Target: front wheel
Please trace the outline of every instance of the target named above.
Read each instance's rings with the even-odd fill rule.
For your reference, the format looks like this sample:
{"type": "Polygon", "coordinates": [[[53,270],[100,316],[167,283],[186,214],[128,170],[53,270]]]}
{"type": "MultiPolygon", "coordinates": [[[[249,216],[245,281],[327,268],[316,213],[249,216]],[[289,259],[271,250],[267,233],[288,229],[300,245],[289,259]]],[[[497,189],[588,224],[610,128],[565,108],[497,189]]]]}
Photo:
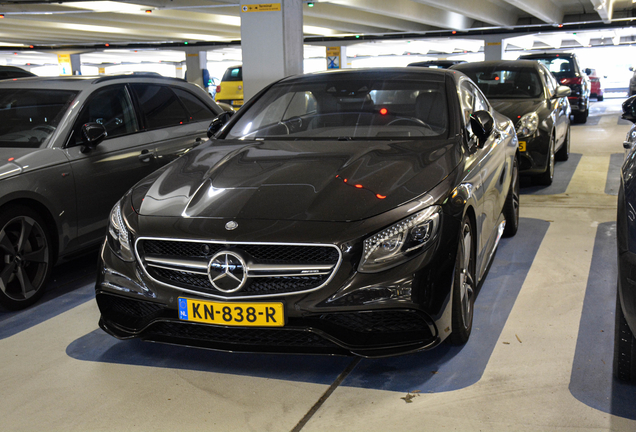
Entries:
{"type": "Polygon", "coordinates": [[[563,144],[555,156],[557,161],[567,161],[569,157],[570,147],[570,127],[568,124],[568,127],[565,139],[563,144]]]}
{"type": "Polygon", "coordinates": [[[615,331],[614,354],[613,369],[615,377],[620,381],[629,382],[636,382],[636,339],[633,333],[629,327],[623,313],[619,298],[619,294],[617,293],[615,320],[615,331]]]}
{"type": "Polygon", "coordinates": [[[11,310],[22,309],[36,302],[42,295],[52,267],[52,254],[51,241],[44,221],[38,213],[28,207],[17,206],[0,211],[0,304],[11,310]]]}
{"type": "Polygon", "coordinates": [[[519,221],[519,210],[520,194],[519,173],[517,156],[516,158],[515,156],[513,164],[511,182],[504,206],[503,212],[506,223],[503,235],[507,237],[510,237],[515,235],[518,229],[519,221]]]}
{"type": "Polygon", "coordinates": [[[538,184],[548,186],[552,184],[554,175],[555,157],[555,142],[553,137],[550,141],[549,150],[547,156],[547,164],[545,172],[536,178],[538,184]]]}
{"type": "Polygon", "coordinates": [[[452,331],[450,337],[450,343],[458,345],[466,343],[472,331],[473,315],[474,304],[476,292],[476,283],[473,244],[473,229],[470,219],[466,214],[462,222],[462,227],[460,231],[453,283],[452,294],[452,331]]]}

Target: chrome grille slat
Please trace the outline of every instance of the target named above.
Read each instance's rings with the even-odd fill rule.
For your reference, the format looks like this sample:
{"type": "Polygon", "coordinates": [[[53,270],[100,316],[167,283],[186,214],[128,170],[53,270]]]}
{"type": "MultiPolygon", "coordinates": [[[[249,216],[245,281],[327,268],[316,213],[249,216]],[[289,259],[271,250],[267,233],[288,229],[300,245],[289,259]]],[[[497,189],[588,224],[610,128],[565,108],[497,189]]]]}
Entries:
{"type": "Polygon", "coordinates": [[[303,293],[319,289],[330,281],[340,265],[342,256],[340,251],[335,245],[313,244],[260,243],[234,242],[223,243],[211,241],[150,238],[139,238],[135,244],[135,252],[146,274],[154,280],[162,284],[205,296],[228,299],[265,297],[297,293],[303,293]],[[221,292],[212,285],[207,277],[210,257],[222,250],[238,251],[245,256],[245,266],[247,281],[244,288],[234,293],[221,292]]]}

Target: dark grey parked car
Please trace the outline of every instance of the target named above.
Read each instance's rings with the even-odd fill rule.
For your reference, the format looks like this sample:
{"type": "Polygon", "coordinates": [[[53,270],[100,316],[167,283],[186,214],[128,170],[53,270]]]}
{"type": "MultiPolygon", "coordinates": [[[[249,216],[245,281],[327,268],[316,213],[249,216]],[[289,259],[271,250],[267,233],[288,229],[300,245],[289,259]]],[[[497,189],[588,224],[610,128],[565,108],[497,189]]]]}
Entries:
{"type": "Polygon", "coordinates": [[[222,111],[203,89],[182,80],[138,75],[125,76],[28,78],[0,83],[0,303],[11,310],[26,307],[38,299],[54,264],[98,245],[105,235],[109,211],[122,195],[140,179],[186,152],[205,139],[210,120],[222,111]]]}

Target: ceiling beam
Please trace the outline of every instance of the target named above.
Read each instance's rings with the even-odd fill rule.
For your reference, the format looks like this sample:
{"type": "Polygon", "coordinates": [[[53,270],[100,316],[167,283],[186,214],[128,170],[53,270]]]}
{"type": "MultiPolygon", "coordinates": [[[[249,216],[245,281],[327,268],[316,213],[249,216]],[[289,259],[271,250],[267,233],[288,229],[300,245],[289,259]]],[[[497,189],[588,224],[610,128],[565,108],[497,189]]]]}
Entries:
{"type": "Polygon", "coordinates": [[[326,0],[327,3],[335,4],[355,10],[360,10],[390,17],[446,29],[461,30],[465,30],[471,27],[473,20],[460,14],[420,4],[407,0],[393,0],[389,2],[384,0],[326,0]]]}
{"type": "Polygon", "coordinates": [[[611,23],[613,15],[613,10],[614,0],[590,0],[595,10],[603,21],[603,22],[607,24],[611,23]]]}
{"type": "Polygon", "coordinates": [[[446,0],[442,2],[438,0],[414,0],[415,2],[444,9],[452,12],[461,10],[461,14],[473,19],[486,23],[503,27],[513,27],[517,22],[518,16],[502,8],[495,7],[492,3],[487,0],[446,0]]]}
{"type": "Polygon", "coordinates": [[[514,6],[549,24],[561,24],[563,21],[564,13],[563,9],[557,6],[550,0],[504,0],[509,4],[514,6]]]}
{"type": "Polygon", "coordinates": [[[415,32],[431,30],[431,26],[386,16],[358,10],[354,10],[344,7],[338,5],[321,2],[316,2],[312,8],[303,8],[303,13],[305,18],[310,17],[323,18],[338,22],[340,21],[390,29],[395,31],[408,32],[415,32]]]}

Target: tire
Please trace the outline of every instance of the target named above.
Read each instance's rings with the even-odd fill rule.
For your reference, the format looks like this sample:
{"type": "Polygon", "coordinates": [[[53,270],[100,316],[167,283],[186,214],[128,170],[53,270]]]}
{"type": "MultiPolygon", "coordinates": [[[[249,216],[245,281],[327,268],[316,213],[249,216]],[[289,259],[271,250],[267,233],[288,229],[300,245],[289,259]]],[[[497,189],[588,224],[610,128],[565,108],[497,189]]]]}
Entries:
{"type": "Polygon", "coordinates": [[[565,139],[563,144],[559,150],[555,155],[556,160],[559,161],[567,161],[569,157],[570,149],[570,127],[568,124],[568,128],[567,130],[565,139]]]}
{"type": "Polygon", "coordinates": [[[554,175],[555,155],[555,144],[553,136],[550,141],[549,151],[547,157],[548,160],[545,172],[535,178],[537,184],[542,185],[548,186],[552,184],[554,175]]]}
{"type": "Polygon", "coordinates": [[[597,101],[600,102],[604,100],[604,96],[600,95],[602,96],[598,96],[597,98],[597,101]]]}
{"type": "Polygon", "coordinates": [[[452,329],[450,337],[450,342],[455,345],[460,345],[465,344],[468,340],[472,330],[474,304],[476,292],[475,263],[473,241],[473,228],[469,217],[466,215],[463,219],[459,236],[458,246],[452,290],[452,329]]]}
{"type": "Polygon", "coordinates": [[[633,333],[629,327],[625,318],[621,307],[618,292],[617,295],[615,319],[616,320],[615,331],[614,354],[613,368],[614,375],[618,380],[626,382],[636,382],[636,340],[633,333]]]}
{"type": "Polygon", "coordinates": [[[589,113],[589,108],[582,112],[578,112],[573,114],[574,120],[577,123],[586,123],[589,113]]]}
{"type": "Polygon", "coordinates": [[[18,310],[29,306],[36,302],[42,295],[53,264],[53,255],[50,236],[46,224],[40,215],[29,207],[15,206],[0,211],[0,304],[11,310],[18,310]]]}
{"type": "Polygon", "coordinates": [[[509,191],[504,205],[503,212],[506,222],[505,228],[503,234],[506,237],[510,237],[515,235],[518,229],[519,221],[519,206],[520,188],[518,162],[516,155],[513,164],[512,178],[509,191]]]}

